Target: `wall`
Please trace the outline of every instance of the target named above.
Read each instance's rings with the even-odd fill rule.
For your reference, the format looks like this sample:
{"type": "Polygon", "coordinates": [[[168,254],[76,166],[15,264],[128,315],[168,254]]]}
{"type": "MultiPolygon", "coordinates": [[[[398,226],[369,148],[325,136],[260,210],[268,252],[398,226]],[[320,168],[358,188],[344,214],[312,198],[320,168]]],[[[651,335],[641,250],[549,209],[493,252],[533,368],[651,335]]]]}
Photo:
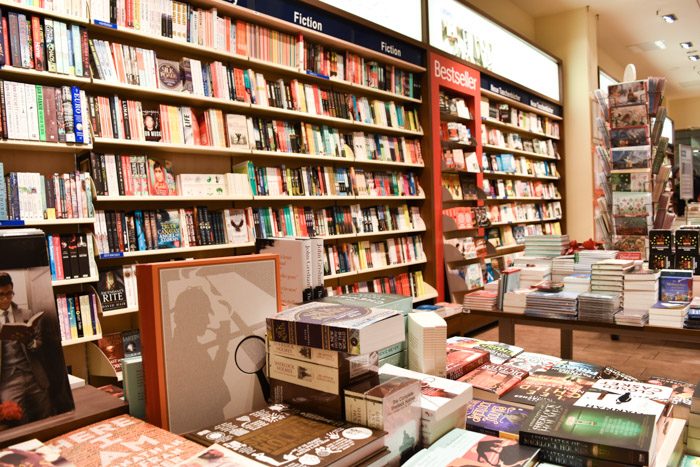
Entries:
{"type": "Polygon", "coordinates": [[[694,128],[700,128],[700,97],[695,98],[681,99],[672,99],[667,103],[670,118],[674,121],[674,126],[676,130],[694,128]]]}
{"type": "Polygon", "coordinates": [[[468,3],[500,24],[523,36],[531,42],[535,42],[535,21],[533,17],[509,0],[468,0],[468,3]]]}
{"type": "Polygon", "coordinates": [[[598,66],[601,68],[608,74],[620,82],[623,79],[625,64],[620,64],[614,59],[605,51],[599,46],[597,51],[598,57],[598,66]]]}

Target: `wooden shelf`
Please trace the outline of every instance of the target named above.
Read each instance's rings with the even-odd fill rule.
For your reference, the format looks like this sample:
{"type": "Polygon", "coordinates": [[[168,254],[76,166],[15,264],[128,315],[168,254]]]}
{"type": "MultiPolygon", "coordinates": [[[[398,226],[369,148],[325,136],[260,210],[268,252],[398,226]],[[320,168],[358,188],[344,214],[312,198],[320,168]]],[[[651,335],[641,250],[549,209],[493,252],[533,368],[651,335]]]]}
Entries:
{"type": "Polygon", "coordinates": [[[441,140],[440,142],[442,147],[445,148],[475,148],[477,143],[473,141],[469,143],[458,141],[441,140]]]}
{"type": "Polygon", "coordinates": [[[325,281],[343,278],[353,276],[357,276],[372,273],[390,270],[394,269],[405,268],[413,266],[427,263],[427,260],[419,260],[421,261],[416,261],[398,264],[376,267],[355,271],[333,274],[324,276],[325,281]]]}
{"type": "Polygon", "coordinates": [[[417,303],[433,299],[438,297],[438,293],[436,289],[424,282],[423,286],[426,292],[422,295],[413,298],[413,303],[417,303]]]}
{"type": "Polygon", "coordinates": [[[253,198],[254,201],[293,201],[297,200],[314,201],[330,201],[353,200],[356,198],[351,195],[343,196],[339,195],[335,196],[320,195],[316,196],[312,195],[297,196],[281,195],[255,195],[253,198]]]}
{"type": "Polygon", "coordinates": [[[80,17],[64,14],[40,7],[30,6],[22,3],[18,3],[8,0],[0,0],[0,7],[1,7],[13,10],[18,10],[38,15],[47,16],[56,19],[69,22],[80,25],[88,25],[88,20],[84,17],[80,17]]]}
{"type": "Polygon", "coordinates": [[[518,197],[500,198],[488,197],[484,199],[484,201],[493,202],[506,201],[504,202],[519,201],[517,202],[524,201],[559,201],[563,198],[559,197],[554,198],[534,197],[518,197]]]}
{"type": "Polygon", "coordinates": [[[348,234],[344,234],[324,236],[320,237],[327,241],[335,240],[361,238],[385,236],[398,235],[407,235],[424,233],[427,229],[424,228],[420,229],[408,229],[384,231],[370,232],[360,232],[348,234]]]}
{"type": "Polygon", "coordinates": [[[52,286],[55,287],[69,286],[72,285],[88,283],[93,283],[98,281],[100,277],[94,276],[89,277],[73,279],[52,280],[52,286]]]}
{"type": "Polygon", "coordinates": [[[48,152],[75,153],[80,153],[91,150],[94,146],[89,144],[61,143],[44,142],[40,141],[0,140],[0,151],[6,150],[40,152],[48,152]]]}
{"type": "Polygon", "coordinates": [[[31,80],[81,86],[79,87],[83,88],[92,81],[90,78],[76,76],[64,74],[54,73],[46,71],[39,71],[32,69],[28,69],[7,65],[0,67],[0,74],[4,79],[31,80]]]}
{"type": "Polygon", "coordinates": [[[468,124],[473,122],[475,120],[472,118],[462,117],[458,115],[453,114],[446,112],[440,112],[440,120],[442,121],[459,122],[468,124]]]}
{"type": "Polygon", "coordinates": [[[127,202],[131,203],[166,202],[224,202],[231,201],[252,200],[253,196],[166,196],[111,196],[97,195],[95,201],[100,203],[105,202],[127,202]]]}
{"type": "Polygon", "coordinates": [[[136,257],[143,257],[165,255],[174,255],[193,252],[230,249],[253,247],[256,242],[249,242],[241,244],[224,244],[184,247],[157,249],[153,250],[135,251],[122,252],[118,253],[102,254],[97,257],[98,259],[103,260],[136,257]]]}
{"type": "Polygon", "coordinates": [[[371,165],[376,165],[402,167],[417,168],[423,168],[424,164],[405,162],[363,159],[357,159],[333,156],[332,155],[314,154],[299,153],[279,151],[270,151],[253,149],[250,154],[254,157],[257,156],[261,158],[301,159],[305,161],[312,160],[316,160],[325,162],[358,165],[356,164],[371,165]]]}
{"type": "Polygon", "coordinates": [[[105,317],[117,316],[127,314],[135,313],[139,311],[138,307],[132,307],[134,308],[129,308],[107,311],[103,311],[102,316],[105,317]]]}
{"type": "Polygon", "coordinates": [[[493,145],[487,144],[482,144],[483,149],[491,151],[496,151],[500,153],[510,153],[528,156],[535,158],[549,160],[558,160],[557,157],[550,156],[545,154],[541,154],[532,152],[493,145]]]}
{"type": "Polygon", "coordinates": [[[175,153],[183,153],[195,156],[200,154],[205,155],[218,155],[229,156],[239,154],[250,155],[250,149],[240,150],[224,147],[218,147],[167,143],[148,141],[142,141],[96,137],[94,143],[94,147],[107,147],[132,148],[162,152],[175,153]]]}
{"type": "Polygon", "coordinates": [[[538,132],[519,127],[519,126],[503,122],[489,118],[482,117],[482,122],[489,126],[497,127],[524,134],[556,140],[560,139],[559,137],[538,132]]]}
{"type": "Polygon", "coordinates": [[[63,219],[34,219],[12,220],[6,220],[0,221],[0,228],[5,227],[15,227],[30,226],[43,227],[50,226],[71,225],[94,224],[95,220],[94,218],[69,218],[63,219]]]}
{"type": "Polygon", "coordinates": [[[491,223],[490,227],[505,226],[511,225],[528,224],[534,224],[552,222],[560,221],[562,218],[550,218],[552,219],[529,220],[523,220],[511,222],[503,222],[491,223]]]}
{"type": "Polygon", "coordinates": [[[68,340],[62,341],[62,346],[64,347],[81,344],[89,342],[96,341],[102,338],[102,334],[98,332],[98,334],[91,336],[68,340]]]}
{"type": "Polygon", "coordinates": [[[423,168],[426,166],[421,163],[401,162],[381,160],[361,159],[354,159],[353,163],[357,164],[372,165],[393,166],[398,167],[419,168],[423,168]]]}
{"type": "Polygon", "coordinates": [[[549,112],[544,111],[531,106],[493,92],[482,88],[481,91],[481,95],[491,99],[507,103],[511,106],[517,108],[530,112],[543,116],[547,117],[553,120],[561,121],[563,118],[559,116],[553,114],[549,112]]]}
{"type": "Polygon", "coordinates": [[[501,177],[512,178],[528,179],[543,180],[558,180],[561,178],[557,176],[542,176],[522,174],[517,173],[503,172],[487,171],[482,172],[486,178],[497,178],[501,177]]]}
{"type": "Polygon", "coordinates": [[[485,258],[493,258],[519,252],[524,250],[525,246],[524,244],[511,244],[513,245],[508,245],[496,247],[494,252],[487,254],[485,258]]]}
{"type": "Polygon", "coordinates": [[[354,198],[357,200],[371,200],[379,202],[391,201],[402,200],[425,200],[425,194],[412,196],[410,195],[388,196],[366,195],[359,195],[354,198]]]}

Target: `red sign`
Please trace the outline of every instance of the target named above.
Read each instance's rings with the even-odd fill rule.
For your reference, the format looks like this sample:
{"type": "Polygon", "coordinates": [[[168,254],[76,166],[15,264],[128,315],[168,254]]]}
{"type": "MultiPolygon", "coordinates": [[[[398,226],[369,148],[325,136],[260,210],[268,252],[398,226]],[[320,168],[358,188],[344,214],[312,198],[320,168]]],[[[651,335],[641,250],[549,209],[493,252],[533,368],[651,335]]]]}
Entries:
{"type": "Polygon", "coordinates": [[[432,70],[433,78],[437,80],[440,86],[444,86],[464,92],[468,94],[473,94],[480,91],[479,72],[459,63],[433,54],[432,70]]]}

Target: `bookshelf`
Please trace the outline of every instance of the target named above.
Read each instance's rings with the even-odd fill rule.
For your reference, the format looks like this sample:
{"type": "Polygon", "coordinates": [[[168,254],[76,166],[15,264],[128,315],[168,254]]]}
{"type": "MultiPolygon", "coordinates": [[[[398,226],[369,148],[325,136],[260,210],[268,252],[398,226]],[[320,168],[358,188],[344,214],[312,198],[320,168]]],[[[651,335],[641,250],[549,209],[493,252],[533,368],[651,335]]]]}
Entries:
{"type": "MultiPolygon", "coordinates": [[[[0,69],[0,79],[32,84],[56,86],[78,86],[87,96],[116,96],[121,100],[191,108],[197,112],[213,111],[284,123],[289,126],[329,129],[344,136],[361,134],[382,144],[370,154],[362,154],[346,140],[353,153],[345,157],[307,147],[303,151],[257,146],[204,145],[132,139],[99,131],[92,111],[86,107],[83,113],[90,140],[83,145],[37,141],[0,140],[0,161],[4,162],[4,171],[39,171],[43,175],[74,172],[88,153],[139,155],[172,161],[175,173],[230,173],[239,162],[252,160],[256,167],[313,165],[350,168],[375,173],[404,174],[410,171],[419,185],[426,184],[424,133],[418,122],[418,114],[423,104],[420,87],[425,80],[424,53],[422,48],[356,25],[348,25],[360,39],[353,41],[344,35],[348,31],[334,31],[324,34],[293,24],[285,16],[293,6],[282,2],[258,2],[255,10],[217,0],[192,0],[192,8],[210,12],[216,9],[218,17],[262,26],[291,36],[296,52],[317,50],[365,61],[366,72],[381,67],[389,80],[394,72],[406,79],[405,86],[385,87],[373,76],[374,83],[350,77],[326,76],[296,60],[293,64],[261,55],[254,49],[241,53],[206,41],[202,45],[120,25],[107,27],[99,16],[102,0],[83,1],[86,12],[61,12],[0,0],[4,15],[9,10],[76,25],[86,32],[87,38],[152,51],[156,57],[177,61],[184,57],[206,64],[214,62],[260,74],[269,82],[294,80],[325,93],[342,93],[372,105],[377,101],[387,109],[387,123],[358,118],[352,114],[349,118],[234,99],[229,96],[202,95],[139,85],[117,79],[102,79],[96,72],[97,63],[90,63],[84,77],[8,65],[0,69]],[[366,38],[379,38],[402,47],[405,60],[381,52],[379,45],[369,44],[366,38]],[[411,111],[415,121],[410,124],[408,115],[411,111]],[[399,122],[391,112],[403,115],[399,122]]],[[[343,206],[359,204],[363,209],[377,205],[421,207],[426,199],[426,192],[417,185],[417,193],[382,196],[359,193],[351,195],[256,196],[154,196],[96,195],[92,184],[95,211],[158,209],[178,209],[190,206],[208,206],[212,209],[294,206],[343,206]]],[[[248,242],[120,252],[101,254],[94,245],[98,269],[147,261],[169,260],[175,257],[203,257],[254,252],[255,241],[248,242]]],[[[433,282],[425,259],[360,270],[356,272],[329,276],[328,287],[349,287],[358,282],[377,278],[388,283],[395,277],[424,272],[423,280],[433,282]]],[[[22,225],[40,227],[48,233],[98,232],[100,221],[93,217],[77,217],[66,219],[26,219],[22,225]]],[[[328,236],[329,243],[356,241],[385,242],[390,239],[427,235],[426,228],[420,227],[328,236]]],[[[138,309],[124,309],[99,315],[103,333],[138,327],[138,309]]],[[[86,343],[98,336],[65,340],[66,360],[78,376],[86,377],[86,343]]],[[[99,278],[56,280],[54,286],[82,290],[99,278]]],[[[435,298],[438,291],[425,282],[420,294],[414,286],[415,300],[424,301],[435,298]]],[[[82,53],[94,62],[94,52],[89,48],[82,53]]],[[[331,15],[318,8],[319,18],[331,15]]],[[[14,221],[0,228],[19,225],[14,221]]]]}

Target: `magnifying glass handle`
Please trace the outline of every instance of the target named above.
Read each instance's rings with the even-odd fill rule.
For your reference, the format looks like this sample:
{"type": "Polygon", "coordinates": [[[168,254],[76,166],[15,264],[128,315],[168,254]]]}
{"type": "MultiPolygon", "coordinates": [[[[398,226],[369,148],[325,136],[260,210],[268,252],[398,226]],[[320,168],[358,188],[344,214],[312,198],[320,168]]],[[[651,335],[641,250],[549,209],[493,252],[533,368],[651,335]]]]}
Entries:
{"type": "Polygon", "coordinates": [[[266,401],[270,400],[271,391],[269,383],[266,378],[263,369],[259,369],[256,373],[262,392],[266,401]]]}

